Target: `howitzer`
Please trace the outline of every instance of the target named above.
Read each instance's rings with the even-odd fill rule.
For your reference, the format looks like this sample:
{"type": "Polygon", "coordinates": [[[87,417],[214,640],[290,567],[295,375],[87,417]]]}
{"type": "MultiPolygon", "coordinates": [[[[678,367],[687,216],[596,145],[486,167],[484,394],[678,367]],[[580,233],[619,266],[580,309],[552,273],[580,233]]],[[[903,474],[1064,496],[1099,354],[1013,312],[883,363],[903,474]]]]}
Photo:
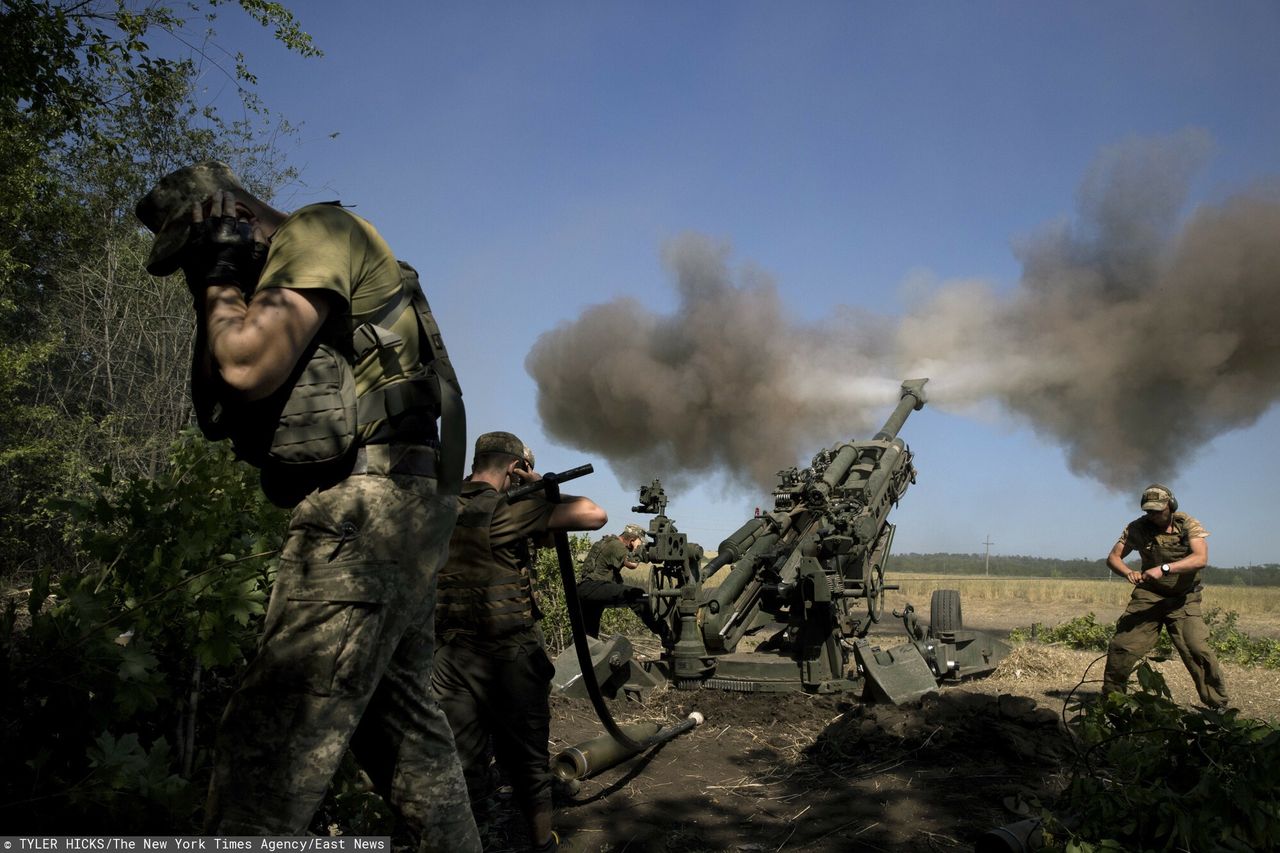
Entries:
{"type": "MultiPolygon", "coordinates": [[[[873,439],[840,443],[817,453],[808,468],[783,470],[774,493],[774,509],[748,521],[720,544],[717,556],[704,569],[705,577],[732,563],[728,576],[705,595],[701,637],[715,665],[705,676],[708,686],[747,690],[804,690],[823,693],[850,688],[848,639],[864,636],[883,611],[884,578],[895,529],[887,518],[916,477],[912,454],[898,433],[911,413],[925,406],[924,379],[903,382],[898,404],[873,439]],[[736,651],[743,636],[764,623],[778,626],[773,635],[750,654],[736,651]]],[[[676,659],[674,669],[690,670],[676,659]]]]}
{"type": "Polygon", "coordinates": [[[780,471],[772,510],[757,515],[720,543],[716,557],[699,569],[700,546],[688,544],[665,514],[666,498],[658,481],[641,489],[641,504],[633,511],[656,513],[645,552],[651,563],[651,595],[656,611],[670,621],[675,642],[657,660],[645,665],[684,689],[707,687],[752,692],[794,691],[831,692],[867,688],[868,695],[896,703],[936,688],[938,680],[988,672],[1007,649],[1000,641],[961,629],[958,593],[946,589],[933,594],[929,632],[919,628],[910,605],[900,614],[909,636],[907,644],[884,651],[862,639],[883,614],[885,591],[898,588],[884,582],[896,526],[887,519],[916,477],[912,453],[898,434],[910,414],[925,406],[924,378],[902,383],[899,401],[879,432],[869,440],[843,442],[817,453],[808,468],[780,471]],[[768,637],[751,651],[738,649],[745,636],[765,632],[768,637]],[[716,573],[728,566],[727,574],[714,586],[716,573]]]}

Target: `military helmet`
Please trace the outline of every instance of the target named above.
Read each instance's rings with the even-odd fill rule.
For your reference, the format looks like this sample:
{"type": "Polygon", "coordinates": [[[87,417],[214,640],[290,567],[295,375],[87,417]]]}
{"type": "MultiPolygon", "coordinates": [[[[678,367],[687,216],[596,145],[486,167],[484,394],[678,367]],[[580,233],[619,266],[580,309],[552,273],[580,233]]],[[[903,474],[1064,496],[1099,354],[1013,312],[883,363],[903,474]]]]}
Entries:
{"type": "Polygon", "coordinates": [[[195,204],[201,204],[219,190],[233,191],[242,196],[246,192],[239,179],[225,163],[211,160],[190,165],[164,176],[135,206],[135,215],[155,236],[146,265],[147,272],[156,276],[167,276],[179,267],[181,252],[190,237],[191,214],[195,204]]]}
{"type": "Polygon", "coordinates": [[[1170,488],[1158,483],[1153,483],[1144,490],[1141,497],[1141,509],[1145,511],[1162,511],[1167,507],[1174,511],[1179,507],[1177,501],[1170,488]]]}
{"type": "Polygon", "coordinates": [[[532,456],[526,456],[527,447],[519,438],[510,432],[496,431],[483,434],[476,440],[475,451],[476,456],[488,453],[501,453],[527,460],[532,456]]]}
{"type": "Polygon", "coordinates": [[[644,539],[646,531],[639,525],[632,523],[624,526],[623,535],[632,538],[644,539]]]}

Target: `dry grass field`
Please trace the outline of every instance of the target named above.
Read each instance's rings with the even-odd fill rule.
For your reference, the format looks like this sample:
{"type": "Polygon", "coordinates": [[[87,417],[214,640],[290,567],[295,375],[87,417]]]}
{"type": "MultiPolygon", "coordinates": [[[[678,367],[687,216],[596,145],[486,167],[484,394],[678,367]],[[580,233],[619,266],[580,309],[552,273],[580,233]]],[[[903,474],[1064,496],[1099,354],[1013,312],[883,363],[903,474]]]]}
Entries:
{"type": "MultiPolygon", "coordinates": [[[[930,597],[934,589],[955,589],[960,591],[965,626],[975,629],[1006,632],[1015,628],[1025,628],[1035,623],[1050,627],[1092,611],[1099,623],[1112,622],[1122,613],[1130,594],[1130,586],[1122,580],[1015,578],[897,573],[886,578],[889,583],[899,585],[901,589],[887,593],[886,610],[899,609],[909,601],[926,620],[930,597]]],[[[1217,608],[1238,613],[1238,628],[1248,634],[1259,637],[1280,638],[1280,587],[1215,586],[1211,574],[1207,579],[1202,599],[1206,610],[1217,608]]]]}

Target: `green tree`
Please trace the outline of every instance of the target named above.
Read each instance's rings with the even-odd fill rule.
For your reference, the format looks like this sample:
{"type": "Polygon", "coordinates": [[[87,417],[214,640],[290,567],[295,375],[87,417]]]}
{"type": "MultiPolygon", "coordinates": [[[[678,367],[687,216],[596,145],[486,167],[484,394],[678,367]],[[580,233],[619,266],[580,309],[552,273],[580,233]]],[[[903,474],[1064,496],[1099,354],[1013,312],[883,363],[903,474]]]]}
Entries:
{"type": "Polygon", "coordinates": [[[0,295],[0,507],[0,577],[30,583],[25,613],[19,613],[20,589],[0,609],[0,750],[7,760],[0,784],[0,824],[30,831],[195,830],[214,723],[256,637],[284,517],[265,502],[252,471],[232,460],[229,449],[188,433],[172,444],[188,417],[186,378],[193,314],[182,282],[152,279],[141,269],[150,240],[133,218],[133,203],[157,178],[181,164],[212,157],[227,160],[264,199],[293,175],[271,141],[291,131],[257,100],[244,56],[229,54],[227,74],[241,96],[235,122],[196,98],[195,79],[209,58],[216,12],[236,5],[301,54],[318,53],[286,8],[260,0],[172,4],[121,0],[0,0],[0,295]]]}
{"type": "MultiPolygon", "coordinates": [[[[271,144],[261,143],[291,129],[271,116],[252,92],[253,78],[241,54],[229,55],[228,78],[236,82],[247,118],[227,123],[213,106],[196,102],[193,85],[202,57],[185,46],[184,33],[198,21],[206,30],[185,42],[209,45],[220,0],[209,0],[193,22],[182,16],[201,8],[142,2],[0,0],[0,162],[7,164],[0,176],[0,387],[7,405],[0,408],[0,578],[27,577],[40,564],[69,559],[56,518],[44,499],[82,487],[85,470],[106,460],[119,470],[156,471],[168,443],[188,418],[185,375],[192,319],[182,284],[150,279],[140,268],[148,243],[132,216],[132,204],[159,175],[190,161],[218,156],[239,168],[252,188],[265,197],[293,176],[271,144]],[[152,41],[172,45],[168,53],[152,47],[152,41]]],[[[274,31],[286,47],[308,56],[319,53],[288,10],[276,3],[241,0],[234,4],[274,31]]]]}

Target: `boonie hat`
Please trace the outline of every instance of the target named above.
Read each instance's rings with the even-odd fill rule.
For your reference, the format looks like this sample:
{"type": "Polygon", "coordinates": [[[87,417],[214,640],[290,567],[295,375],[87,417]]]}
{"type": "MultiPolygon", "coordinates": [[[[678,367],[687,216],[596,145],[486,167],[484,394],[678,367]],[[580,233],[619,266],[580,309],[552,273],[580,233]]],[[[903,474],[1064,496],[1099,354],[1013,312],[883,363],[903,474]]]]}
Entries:
{"type": "Polygon", "coordinates": [[[526,446],[519,438],[510,432],[496,431],[483,434],[476,440],[475,451],[476,456],[487,453],[503,453],[522,459],[526,459],[526,446]]]}
{"type": "Polygon", "coordinates": [[[1172,498],[1172,494],[1163,486],[1153,485],[1146,488],[1142,494],[1141,503],[1141,509],[1145,511],[1154,510],[1164,510],[1169,504],[1172,498]]]}
{"type": "Polygon", "coordinates": [[[135,215],[155,236],[146,265],[147,272],[156,276],[166,276],[178,269],[180,253],[189,239],[192,210],[195,204],[203,202],[219,190],[246,192],[240,181],[227,165],[221,162],[210,160],[188,166],[164,176],[135,206],[135,215]]]}

